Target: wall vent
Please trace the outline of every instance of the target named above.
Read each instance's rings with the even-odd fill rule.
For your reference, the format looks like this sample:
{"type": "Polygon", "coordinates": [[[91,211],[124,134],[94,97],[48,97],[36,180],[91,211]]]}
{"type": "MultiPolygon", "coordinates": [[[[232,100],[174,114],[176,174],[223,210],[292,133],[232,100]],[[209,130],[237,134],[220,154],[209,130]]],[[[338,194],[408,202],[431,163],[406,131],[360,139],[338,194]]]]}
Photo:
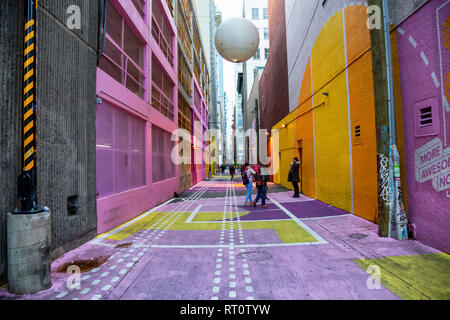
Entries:
{"type": "Polygon", "coordinates": [[[432,126],[433,122],[432,111],[432,107],[430,106],[428,107],[420,108],[419,113],[420,113],[419,117],[420,115],[419,123],[420,121],[420,127],[424,128],[422,127],[432,126]]]}
{"type": "Polygon", "coordinates": [[[438,105],[438,100],[434,97],[416,103],[414,107],[415,134],[417,138],[418,137],[435,135],[439,134],[440,130],[439,118],[438,105]]]}
{"type": "Polygon", "coordinates": [[[355,137],[357,138],[361,137],[361,127],[362,126],[358,125],[356,126],[355,127],[355,137]]]}

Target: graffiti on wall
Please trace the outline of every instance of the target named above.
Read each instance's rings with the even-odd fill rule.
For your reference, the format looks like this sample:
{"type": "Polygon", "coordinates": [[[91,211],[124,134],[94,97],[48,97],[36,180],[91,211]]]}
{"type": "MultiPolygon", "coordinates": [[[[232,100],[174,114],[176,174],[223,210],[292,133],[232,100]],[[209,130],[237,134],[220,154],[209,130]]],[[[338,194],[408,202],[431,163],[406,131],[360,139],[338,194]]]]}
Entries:
{"type": "Polygon", "coordinates": [[[381,180],[381,191],[380,193],[381,197],[386,204],[390,201],[390,186],[389,177],[390,173],[389,168],[389,159],[383,154],[378,154],[379,160],[379,176],[381,180]]]}
{"type": "Polygon", "coordinates": [[[432,185],[436,192],[442,192],[450,189],[450,147],[443,149],[443,143],[440,138],[436,138],[415,150],[415,173],[416,181],[421,184],[432,180],[432,185]]]}

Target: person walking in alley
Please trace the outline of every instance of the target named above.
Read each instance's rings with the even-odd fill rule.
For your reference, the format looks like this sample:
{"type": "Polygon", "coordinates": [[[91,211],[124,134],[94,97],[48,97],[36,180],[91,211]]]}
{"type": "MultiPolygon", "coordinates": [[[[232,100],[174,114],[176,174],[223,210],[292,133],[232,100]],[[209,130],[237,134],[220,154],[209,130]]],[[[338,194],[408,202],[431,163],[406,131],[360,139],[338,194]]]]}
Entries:
{"type": "Polygon", "coordinates": [[[230,165],[229,167],[229,171],[231,176],[231,181],[233,181],[233,178],[235,174],[235,169],[234,165],[230,165]]]}
{"type": "Polygon", "coordinates": [[[294,189],[294,198],[299,198],[299,187],[298,183],[300,182],[300,173],[299,175],[300,164],[299,160],[296,156],[294,159],[293,157],[293,161],[290,166],[288,178],[288,182],[292,182],[294,189]]]}
{"type": "Polygon", "coordinates": [[[251,194],[254,178],[256,174],[255,170],[247,163],[245,163],[241,171],[243,182],[247,190],[247,194],[246,196],[244,205],[251,205],[252,203],[252,199],[251,194]]]}
{"type": "Polygon", "coordinates": [[[254,202],[253,201],[253,206],[255,207],[261,197],[262,202],[262,206],[265,208],[267,207],[266,202],[266,196],[268,185],[267,186],[268,176],[268,172],[267,165],[261,165],[257,172],[255,176],[256,185],[258,193],[256,198],[254,202]]]}

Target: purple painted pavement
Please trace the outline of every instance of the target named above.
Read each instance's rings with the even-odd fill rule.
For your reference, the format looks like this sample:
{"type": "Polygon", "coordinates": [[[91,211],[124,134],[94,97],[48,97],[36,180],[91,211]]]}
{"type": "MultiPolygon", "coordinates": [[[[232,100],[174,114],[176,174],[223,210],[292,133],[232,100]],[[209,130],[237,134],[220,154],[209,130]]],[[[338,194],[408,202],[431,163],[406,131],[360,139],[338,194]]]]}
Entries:
{"type": "Polygon", "coordinates": [[[304,220],[305,224],[314,232],[323,238],[323,242],[291,246],[282,243],[273,229],[243,230],[240,221],[258,220],[289,219],[287,215],[271,202],[267,208],[242,206],[243,197],[194,200],[186,204],[182,202],[167,205],[157,210],[162,212],[175,211],[153,220],[141,230],[121,241],[95,239],[66,254],[52,264],[52,288],[38,294],[19,297],[9,293],[4,289],[0,290],[0,299],[59,299],[63,300],[80,299],[170,299],[205,300],[218,299],[235,300],[256,299],[294,300],[309,299],[399,299],[396,295],[383,286],[380,290],[370,290],[367,286],[368,274],[351,260],[355,259],[378,258],[390,256],[425,254],[440,252],[415,241],[402,241],[377,237],[377,225],[362,219],[308,198],[291,199],[292,192],[282,192],[269,195],[299,218],[313,217],[318,219],[304,220]],[[202,211],[225,212],[227,219],[220,230],[169,230],[174,222],[180,223],[178,211],[192,211],[200,205],[202,211]],[[81,288],[68,289],[67,284],[70,274],[55,272],[58,268],[73,261],[107,257],[106,263],[81,275],[81,288]],[[228,221],[236,208],[238,212],[249,211],[249,215],[233,220],[233,229],[228,221]],[[114,246],[130,242],[131,247],[119,248],[114,246]],[[364,235],[360,240],[349,236],[356,233],[364,235]],[[190,246],[183,249],[169,246],[190,246]],[[233,205],[223,206],[232,199],[233,205]]]}

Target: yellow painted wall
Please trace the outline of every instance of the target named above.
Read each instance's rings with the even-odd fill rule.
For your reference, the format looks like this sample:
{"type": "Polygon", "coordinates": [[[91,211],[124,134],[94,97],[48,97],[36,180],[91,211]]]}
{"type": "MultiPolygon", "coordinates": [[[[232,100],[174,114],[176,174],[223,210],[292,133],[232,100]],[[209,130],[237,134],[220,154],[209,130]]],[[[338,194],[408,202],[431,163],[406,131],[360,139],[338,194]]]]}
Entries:
{"type": "Polygon", "coordinates": [[[295,126],[295,122],[289,122],[285,128],[281,128],[279,132],[279,150],[281,155],[280,160],[280,184],[290,189],[293,189],[292,184],[288,181],[288,177],[290,165],[292,161],[293,157],[297,156],[297,151],[295,148],[295,144],[294,140],[296,127],[295,126]]]}
{"type": "Polygon", "coordinates": [[[350,155],[349,144],[347,87],[345,69],[345,59],[343,21],[342,11],[338,11],[328,22],[322,30],[316,41],[312,50],[312,79],[314,95],[314,106],[319,105],[323,100],[324,104],[319,107],[315,108],[314,115],[316,162],[317,199],[350,212],[352,207],[351,196],[350,155]],[[328,98],[321,94],[328,91],[328,98]]]}
{"type": "Polygon", "coordinates": [[[353,174],[353,193],[354,213],[368,220],[376,222],[378,218],[377,173],[376,125],[375,120],[375,107],[373,86],[370,34],[368,29],[362,27],[367,19],[367,12],[365,6],[353,6],[345,8],[347,50],[349,67],[348,69],[349,92],[351,111],[351,123],[353,174]],[[361,127],[361,137],[357,138],[354,133],[356,125],[361,127]]]}
{"type": "Polygon", "coordinates": [[[303,149],[303,191],[306,195],[350,212],[353,208],[355,214],[375,222],[377,218],[377,172],[375,115],[370,44],[370,33],[366,26],[367,16],[367,8],[363,5],[353,5],[337,12],[324,26],[313,47],[310,60],[303,75],[298,107],[273,128],[280,129],[279,143],[281,156],[279,179],[274,180],[292,189],[287,182],[288,169],[293,156],[298,156],[298,141],[302,139],[303,149]],[[355,125],[361,125],[362,135],[360,139],[355,139],[355,125]],[[322,94],[328,92],[328,97],[322,94]],[[284,123],[287,128],[281,128],[284,123]]]}
{"type": "Polygon", "coordinates": [[[309,59],[304,75],[299,99],[299,106],[296,112],[297,113],[295,138],[294,143],[302,139],[303,153],[301,161],[302,173],[302,186],[303,192],[307,197],[315,198],[315,174],[314,151],[313,119],[311,89],[311,64],[309,59]]]}

